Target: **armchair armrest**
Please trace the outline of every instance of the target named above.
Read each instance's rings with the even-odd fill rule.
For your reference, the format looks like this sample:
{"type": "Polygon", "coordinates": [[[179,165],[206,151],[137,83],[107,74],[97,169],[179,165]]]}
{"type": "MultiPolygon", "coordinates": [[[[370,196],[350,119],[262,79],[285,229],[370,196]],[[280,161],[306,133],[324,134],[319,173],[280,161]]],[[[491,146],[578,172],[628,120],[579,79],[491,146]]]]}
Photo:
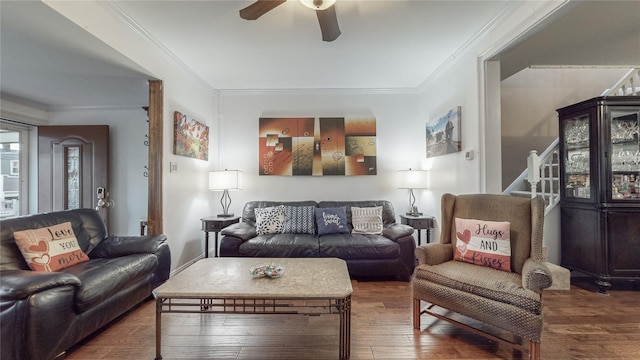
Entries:
{"type": "Polygon", "coordinates": [[[445,244],[439,243],[431,243],[419,246],[415,249],[414,253],[420,264],[435,265],[449,261],[453,259],[453,245],[449,243],[445,244]]]}
{"type": "Polygon", "coordinates": [[[139,236],[118,236],[110,235],[96,246],[89,254],[91,258],[111,258],[133,254],[148,253],[153,254],[158,253],[163,246],[166,246],[166,235],[162,234],[157,235],[139,236]]]}
{"type": "Polygon", "coordinates": [[[230,236],[238,238],[245,241],[257,236],[256,227],[247,223],[241,222],[230,225],[225,228],[221,230],[221,234],[225,236],[230,236]]]}
{"type": "Polygon", "coordinates": [[[522,286],[527,289],[534,291],[538,293],[552,285],[552,278],[551,273],[547,266],[530,258],[525,261],[522,270],[522,286]]]}
{"type": "Polygon", "coordinates": [[[55,288],[69,285],[79,287],[81,284],[80,280],[74,275],[62,272],[43,272],[24,270],[2,270],[0,273],[0,297],[5,301],[19,300],[24,299],[33,294],[55,288]]]}
{"type": "Polygon", "coordinates": [[[403,224],[394,223],[384,226],[382,235],[392,240],[396,241],[400,238],[413,235],[415,229],[410,226],[403,224]]]}

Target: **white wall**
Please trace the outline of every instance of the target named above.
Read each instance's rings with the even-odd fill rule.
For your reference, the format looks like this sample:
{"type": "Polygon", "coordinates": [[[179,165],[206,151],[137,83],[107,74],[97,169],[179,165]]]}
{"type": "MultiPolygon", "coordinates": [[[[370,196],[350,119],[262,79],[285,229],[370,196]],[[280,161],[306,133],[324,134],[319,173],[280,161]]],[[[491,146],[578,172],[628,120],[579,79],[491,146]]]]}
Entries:
{"type": "MultiPolygon", "coordinates": [[[[163,82],[164,125],[163,130],[163,232],[167,235],[172,255],[172,271],[183,266],[203,255],[204,251],[204,236],[201,230],[200,218],[213,213],[211,200],[207,188],[206,179],[208,168],[216,166],[214,154],[210,154],[210,161],[205,161],[173,155],[173,112],[179,111],[209,126],[211,144],[215,144],[217,137],[217,121],[216,92],[205,84],[147,36],[143,29],[136,28],[136,24],[128,24],[110,3],[99,1],[65,2],[52,1],[44,2],[63,15],[138,64],[163,82]],[[177,163],[178,173],[169,173],[169,162],[177,163]]],[[[142,189],[131,189],[131,191],[146,191],[146,187],[142,189]]]]}
{"type": "MultiPolygon", "coordinates": [[[[426,119],[439,116],[454,106],[462,106],[462,152],[433,158],[429,160],[430,176],[429,203],[434,205],[426,210],[439,220],[441,216],[440,207],[440,197],[447,192],[456,194],[486,192],[500,193],[501,173],[492,169],[500,169],[501,156],[500,137],[500,118],[495,110],[486,108],[487,91],[486,84],[500,84],[492,79],[486,79],[485,62],[517,40],[519,36],[537,24],[554,11],[562,3],[551,1],[521,2],[519,7],[499,18],[472,42],[453,56],[433,75],[422,84],[420,96],[420,115],[426,119]],[[464,155],[465,151],[474,151],[474,160],[465,160],[464,155]]],[[[434,234],[436,239],[440,237],[439,223],[434,234]]],[[[490,76],[500,76],[496,71],[490,76]]],[[[490,98],[487,103],[492,103],[490,98]]]]}
{"type": "MultiPolygon", "coordinates": [[[[408,207],[408,192],[397,188],[397,170],[423,168],[425,155],[425,123],[418,115],[417,96],[411,92],[329,90],[301,91],[220,92],[220,136],[219,140],[220,168],[243,170],[245,190],[231,193],[232,201],[230,211],[240,213],[245,202],[251,200],[359,200],[380,199],[392,201],[397,214],[406,212],[408,207]],[[377,136],[377,176],[259,176],[258,139],[259,117],[319,117],[323,116],[356,117],[363,116],[376,118],[377,136]]],[[[216,213],[220,212],[219,193],[215,193],[210,195],[215,204],[216,213]]],[[[424,207],[424,200],[421,193],[417,191],[417,204],[420,209],[424,207]]]]}
{"type": "Polygon", "coordinates": [[[110,233],[118,235],[139,235],[139,219],[147,219],[147,190],[148,178],[143,176],[148,159],[148,149],[144,144],[145,136],[148,132],[147,114],[141,107],[139,109],[82,109],[53,111],[49,113],[49,125],[109,125],[110,144],[109,175],[110,185],[108,190],[111,198],[115,203],[115,207],[110,209],[109,224],[110,233]]]}

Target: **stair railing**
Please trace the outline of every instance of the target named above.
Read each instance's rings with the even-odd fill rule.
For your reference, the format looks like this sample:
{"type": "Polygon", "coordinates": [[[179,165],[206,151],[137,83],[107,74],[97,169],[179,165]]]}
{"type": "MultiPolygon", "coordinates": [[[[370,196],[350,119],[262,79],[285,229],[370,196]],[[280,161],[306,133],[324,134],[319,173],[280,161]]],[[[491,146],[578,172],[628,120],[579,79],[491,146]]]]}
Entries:
{"type": "Polygon", "coordinates": [[[549,213],[553,208],[559,204],[560,199],[559,164],[559,140],[557,137],[542,154],[537,156],[537,150],[531,150],[527,160],[527,167],[510,186],[503,191],[503,194],[512,194],[517,193],[522,194],[529,193],[532,198],[538,195],[543,196],[546,203],[545,214],[549,213]],[[530,191],[523,191],[525,181],[530,183],[530,191]]]}
{"type": "Polygon", "coordinates": [[[600,96],[640,96],[640,68],[632,68],[617,82],[609,89],[605,90],[600,96]]]}
{"type": "MultiPolygon", "coordinates": [[[[545,215],[549,213],[554,207],[558,205],[560,200],[559,161],[559,140],[557,137],[539,157],[536,150],[531,150],[527,162],[527,167],[503,192],[504,194],[523,193],[522,189],[525,180],[530,183],[530,193],[532,198],[538,195],[542,195],[546,200],[545,215]],[[538,184],[540,184],[540,190],[538,193],[538,184]]],[[[640,96],[640,68],[632,68],[619,80],[609,89],[604,91],[600,96],[640,96]]]]}
{"type": "Polygon", "coordinates": [[[531,197],[533,198],[539,194],[546,200],[545,214],[552,210],[560,201],[559,161],[559,139],[556,139],[539,157],[536,150],[531,150],[527,160],[527,179],[531,186],[531,197]],[[540,190],[538,193],[538,184],[540,184],[540,190]]]}

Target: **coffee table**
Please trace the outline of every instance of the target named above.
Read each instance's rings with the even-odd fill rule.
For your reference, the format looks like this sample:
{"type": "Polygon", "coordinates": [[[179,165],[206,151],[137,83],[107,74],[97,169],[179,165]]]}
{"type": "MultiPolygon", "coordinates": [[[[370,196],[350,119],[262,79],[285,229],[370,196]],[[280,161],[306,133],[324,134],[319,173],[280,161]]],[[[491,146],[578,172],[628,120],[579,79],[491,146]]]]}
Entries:
{"type": "Polygon", "coordinates": [[[207,258],[198,261],[168,280],[153,291],[156,302],[156,360],[161,360],[161,317],[163,313],[214,313],[237,314],[297,314],[306,315],[339,314],[339,359],[346,359],[350,358],[350,322],[352,286],[345,261],[335,258],[207,258]],[[284,275],[279,278],[256,278],[251,276],[249,269],[253,264],[282,264],[285,268],[284,275]]]}

